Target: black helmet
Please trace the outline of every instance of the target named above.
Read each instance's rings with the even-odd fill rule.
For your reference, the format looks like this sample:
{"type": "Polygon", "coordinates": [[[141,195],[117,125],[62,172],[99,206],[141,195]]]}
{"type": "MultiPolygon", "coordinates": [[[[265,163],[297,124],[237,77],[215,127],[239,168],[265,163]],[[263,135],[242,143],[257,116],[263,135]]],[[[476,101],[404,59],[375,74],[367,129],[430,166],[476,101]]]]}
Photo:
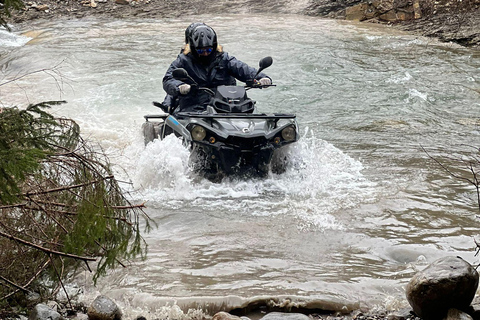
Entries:
{"type": "Polygon", "coordinates": [[[216,50],[218,45],[217,40],[217,36],[214,30],[210,27],[206,25],[198,25],[191,34],[189,40],[189,44],[192,51],[194,54],[196,49],[200,48],[211,47],[216,50]]]}
{"type": "Polygon", "coordinates": [[[192,33],[195,29],[197,27],[201,25],[206,25],[202,22],[195,22],[193,23],[192,23],[186,28],[185,33],[185,44],[188,44],[189,42],[189,38],[190,38],[192,33]]]}

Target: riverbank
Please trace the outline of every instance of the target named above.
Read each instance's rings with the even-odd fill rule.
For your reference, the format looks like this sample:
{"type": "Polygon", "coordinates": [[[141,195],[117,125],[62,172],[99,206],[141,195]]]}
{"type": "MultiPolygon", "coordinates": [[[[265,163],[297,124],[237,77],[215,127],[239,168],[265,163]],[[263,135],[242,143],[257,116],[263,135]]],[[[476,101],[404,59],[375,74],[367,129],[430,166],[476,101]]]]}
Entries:
{"type": "Polygon", "coordinates": [[[134,17],[139,18],[168,18],[192,15],[208,14],[213,12],[234,14],[239,13],[275,13],[302,14],[314,16],[331,17],[339,19],[354,19],[367,22],[387,24],[399,29],[423,36],[436,38],[445,42],[452,42],[471,48],[480,49],[480,0],[465,0],[460,7],[457,1],[445,0],[435,1],[428,7],[428,0],[415,7],[415,2],[400,4],[387,0],[377,1],[378,5],[374,8],[365,2],[337,1],[333,5],[331,1],[323,0],[305,0],[293,2],[286,0],[266,0],[261,2],[250,0],[239,0],[219,1],[207,0],[200,2],[192,0],[66,0],[39,0],[38,2],[28,1],[24,9],[13,13],[12,22],[17,23],[27,23],[32,20],[43,19],[98,17],[106,16],[121,19],[134,17]],[[413,15],[414,19],[409,18],[409,12],[413,15]],[[359,16],[358,10],[363,10],[359,16]]]}

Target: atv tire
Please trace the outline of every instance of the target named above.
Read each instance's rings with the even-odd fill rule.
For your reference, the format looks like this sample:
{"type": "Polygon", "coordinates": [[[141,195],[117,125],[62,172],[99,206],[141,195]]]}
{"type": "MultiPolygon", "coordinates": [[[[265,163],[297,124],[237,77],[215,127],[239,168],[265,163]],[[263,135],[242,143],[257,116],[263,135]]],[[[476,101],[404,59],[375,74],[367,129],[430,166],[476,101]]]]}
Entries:
{"type": "Polygon", "coordinates": [[[144,142],[146,146],[149,142],[155,141],[154,140],[159,137],[158,136],[157,129],[156,131],[155,125],[153,122],[149,122],[147,121],[142,125],[142,129],[144,138],[144,142]]]}
{"type": "Polygon", "coordinates": [[[272,173],[277,174],[281,174],[285,173],[289,164],[289,160],[287,154],[279,150],[275,150],[270,163],[272,173]]]}

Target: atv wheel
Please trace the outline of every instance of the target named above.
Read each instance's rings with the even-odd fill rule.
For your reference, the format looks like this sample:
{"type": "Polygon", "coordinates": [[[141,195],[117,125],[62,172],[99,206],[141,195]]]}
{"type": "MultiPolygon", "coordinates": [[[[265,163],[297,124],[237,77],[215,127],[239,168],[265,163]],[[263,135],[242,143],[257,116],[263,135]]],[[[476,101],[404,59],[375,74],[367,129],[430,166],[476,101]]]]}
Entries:
{"type": "Polygon", "coordinates": [[[285,173],[286,170],[289,163],[288,156],[288,155],[280,150],[276,150],[273,155],[272,157],[271,164],[270,163],[272,173],[277,174],[281,174],[285,173]]]}
{"type": "Polygon", "coordinates": [[[266,164],[262,164],[257,167],[256,172],[258,177],[263,178],[267,177],[269,172],[269,166],[266,164]]]}
{"type": "Polygon", "coordinates": [[[144,142],[146,146],[149,142],[151,142],[158,137],[158,133],[156,131],[155,125],[153,122],[149,122],[147,121],[142,125],[142,129],[144,138],[144,142]]]}

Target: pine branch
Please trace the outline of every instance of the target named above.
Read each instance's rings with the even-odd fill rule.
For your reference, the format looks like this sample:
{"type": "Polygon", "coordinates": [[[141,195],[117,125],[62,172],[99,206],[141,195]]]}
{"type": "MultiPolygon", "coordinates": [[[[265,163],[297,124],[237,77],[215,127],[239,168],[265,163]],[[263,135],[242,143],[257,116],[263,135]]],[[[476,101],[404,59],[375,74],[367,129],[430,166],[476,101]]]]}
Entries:
{"type": "MultiPolygon", "coordinates": [[[[100,258],[93,278],[94,282],[109,269],[119,265],[126,267],[123,261],[140,255],[144,259],[147,247],[139,232],[139,217],[144,216],[146,223],[145,229],[149,231],[151,220],[143,210],[144,204],[132,205],[124,195],[112,173],[109,162],[104,153],[93,148],[80,137],[78,125],[67,119],[56,119],[43,110],[56,102],[47,102],[29,106],[24,110],[8,108],[0,112],[0,187],[0,245],[6,254],[0,257],[3,276],[12,275],[9,280],[16,284],[25,283],[25,278],[34,279],[31,275],[38,271],[38,277],[47,276],[58,284],[57,289],[61,290],[63,278],[83,262],[90,271],[89,262],[100,258]],[[36,257],[42,252],[52,257],[52,263],[48,262],[42,270],[37,270],[36,257]],[[60,271],[58,261],[62,263],[60,271]]],[[[0,285],[0,296],[10,297],[21,290],[0,285]]],[[[20,287],[28,288],[29,284],[20,287]]]]}
{"type": "Polygon", "coordinates": [[[48,249],[34,244],[24,240],[5,233],[1,231],[0,232],[0,236],[17,242],[44,252],[48,254],[53,254],[59,256],[61,256],[78,260],[89,261],[96,261],[96,258],[84,257],[57,251],[48,249]]]}
{"type": "Polygon", "coordinates": [[[104,177],[103,178],[85,183],[69,186],[65,186],[51,189],[33,192],[28,192],[23,194],[24,196],[29,197],[36,195],[41,195],[49,193],[53,193],[57,192],[70,190],[79,188],[91,185],[96,184],[102,181],[111,179],[115,178],[111,175],[110,176],[104,177]]]}

